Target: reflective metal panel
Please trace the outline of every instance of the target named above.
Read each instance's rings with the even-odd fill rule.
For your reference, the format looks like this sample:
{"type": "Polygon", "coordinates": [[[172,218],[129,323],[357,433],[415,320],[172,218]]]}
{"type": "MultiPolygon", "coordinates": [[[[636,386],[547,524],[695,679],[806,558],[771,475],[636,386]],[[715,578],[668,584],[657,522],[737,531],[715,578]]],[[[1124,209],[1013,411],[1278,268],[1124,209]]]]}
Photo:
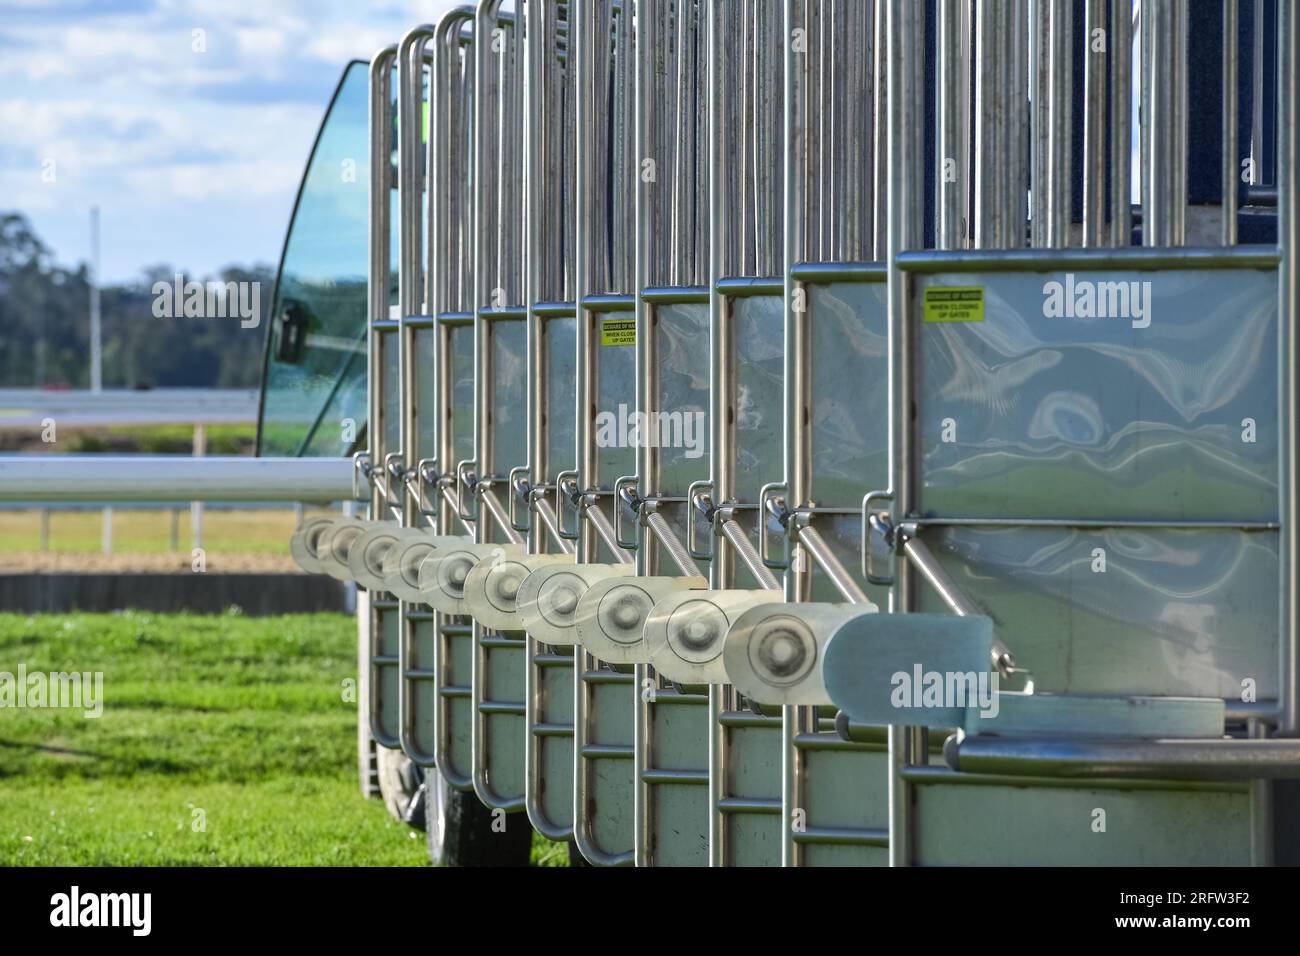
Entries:
{"type": "Polygon", "coordinates": [[[919,277],[912,311],[920,352],[917,428],[922,470],[920,496],[923,512],[942,515],[1266,521],[1277,518],[1276,276],[1257,270],[1107,272],[970,274],[919,277]],[[983,306],[964,321],[938,320],[959,314],[924,303],[927,293],[947,286],[983,290],[983,306]],[[1101,311],[1111,317],[1072,317],[1101,311]]]}
{"type": "MultiPolygon", "coordinates": [[[[1276,532],[1245,533],[1232,530],[1170,530],[959,527],[926,531],[933,551],[961,588],[995,620],[995,631],[1015,652],[1018,663],[1032,673],[1036,690],[1055,692],[1208,696],[1241,699],[1244,679],[1254,680],[1260,700],[1276,695],[1278,554],[1276,532]]],[[[933,591],[922,588],[920,609],[938,612],[946,610],[933,591]]]]}

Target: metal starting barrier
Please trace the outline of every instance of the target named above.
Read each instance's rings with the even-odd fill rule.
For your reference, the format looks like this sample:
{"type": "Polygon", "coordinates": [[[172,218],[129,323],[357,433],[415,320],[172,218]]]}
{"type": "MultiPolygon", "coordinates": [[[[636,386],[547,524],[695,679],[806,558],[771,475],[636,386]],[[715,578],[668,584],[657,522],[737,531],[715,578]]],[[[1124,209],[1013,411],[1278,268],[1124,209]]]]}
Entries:
{"type": "Polygon", "coordinates": [[[1276,818],[1300,812],[1292,780],[1300,778],[1295,437],[1297,26],[1290,3],[1159,0],[590,0],[482,0],[378,53],[371,67],[370,451],[354,461],[370,520],[311,518],[292,543],[302,567],[358,582],[368,594],[369,718],[375,741],[602,865],[1267,864],[1285,852],[1276,818]]]}

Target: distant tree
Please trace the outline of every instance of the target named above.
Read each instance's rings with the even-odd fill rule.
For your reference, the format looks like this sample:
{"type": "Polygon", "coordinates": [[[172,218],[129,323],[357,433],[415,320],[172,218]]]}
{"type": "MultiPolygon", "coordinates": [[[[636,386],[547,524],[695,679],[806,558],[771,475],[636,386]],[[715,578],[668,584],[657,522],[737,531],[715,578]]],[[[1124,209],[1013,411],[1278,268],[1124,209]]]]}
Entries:
{"type": "MultiPolygon", "coordinates": [[[[103,379],[107,388],[132,386],[253,388],[259,384],[262,350],[276,268],[266,264],[226,266],[215,276],[195,276],[163,262],[143,268],[138,281],[102,287],[103,379]],[[259,284],[261,322],[257,328],[243,328],[238,318],[157,318],[153,309],[155,281],[171,285],[178,272],[188,281],[255,282],[259,284]]],[[[0,212],[0,329],[0,386],[21,387],[53,385],[88,387],[88,325],[89,273],[84,263],[72,269],[59,266],[23,214],[0,212]]]]}

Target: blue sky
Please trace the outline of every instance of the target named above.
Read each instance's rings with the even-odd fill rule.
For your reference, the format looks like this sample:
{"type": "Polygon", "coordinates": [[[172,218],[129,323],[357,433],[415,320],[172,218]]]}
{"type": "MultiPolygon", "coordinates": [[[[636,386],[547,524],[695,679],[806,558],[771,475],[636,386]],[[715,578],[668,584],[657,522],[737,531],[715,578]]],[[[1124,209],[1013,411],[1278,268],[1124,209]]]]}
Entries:
{"type": "Polygon", "coordinates": [[[447,0],[0,0],[0,209],[25,212],[61,263],[71,265],[89,258],[88,217],[91,205],[99,204],[102,218],[102,279],[107,283],[135,278],[144,267],[164,262],[202,276],[230,263],[276,262],[301,173],[326,104],[347,61],[366,57],[416,24],[433,21],[456,3],[447,0]]]}

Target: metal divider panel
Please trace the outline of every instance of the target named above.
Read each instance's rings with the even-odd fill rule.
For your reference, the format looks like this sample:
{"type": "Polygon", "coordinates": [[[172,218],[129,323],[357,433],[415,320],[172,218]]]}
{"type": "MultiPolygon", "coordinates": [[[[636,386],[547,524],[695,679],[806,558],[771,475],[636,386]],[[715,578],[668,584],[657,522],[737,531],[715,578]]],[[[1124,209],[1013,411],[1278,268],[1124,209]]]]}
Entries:
{"type": "Polygon", "coordinates": [[[561,471],[571,466],[576,444],[576,419],[575,414],[577,374],[576,359],[577,320],[573,317],[548,318],[542,323],[546,373],[545,394],[545,420],[548,472],[544,477],[549,483],[561,471]]]}
{"type": "MultiPolygon", "coordinates": [[[[932,549],[957,583],[997,620],[999,633],[1033,675],[1036,689],[1064,693],[1110,693],[1241,698],[1244,679],[1254,680],[1260,701],[1277,697],[1277,612],[1279,572],[1277,533],[1224,530],[1181,530],[952,527],[927,531],[932,549]]],[[[942,602],[927,589],[921,590],[921,610],[943,611],[942,602]]]]}
{"type": "MultiPolygon", "coordinates": [[[[865,491],[888,486],[888,386],[887,285],[882,282],[808,283],[810,355],[810,409],[811,499],[820,508],[858,509],[865,491]]],[[[888,848],[863,842],[888,828],[887,788],[889,771],[883,731],[878,742],[842,742],[827,721],[815,732],[796,735],[800,766],[798,806],[803,812],[803,827],[794,831],[801,865],[888,865],[888,848]]],[[[812,521],[828,546],[846,568],[856,568],[862,536],[858,514],[819,513],[812,521]]],[[[806,554],[802,557],[811,571],[811,601],[842,602],[844,596],[806,554]]],[[[867,596],[880,607],[886,606],[889,589],[862,584],[867,596]]]]}
{"type": "MultiPolygon", "coordinates": [[[[495,802],[516,804],[511,809],[523,809],[525,728],[524,717],[526,646],[522,633],[500,633],[484,630],[481,639],[481,677],[486,681],[480,689],[480,718],[487,742],[481,759],[495,802]]],[[[494,457],[493,472],[504,478],[515,464],[523,464],[527,456],[527,324],[521,320],[493,320],[490,325],[490,354],[491,384],[489,426],[494,457]]],[[[484,508],[479,520],[488,522],[499,542],[505,539],[484,508]]]]}
{"type": "MultiPolygon", "coordinates": [[[[731,298],[736,355],[735,497],[744,503],[756,503],[762,486],[780,476],[784,452],[783,439],[784,405],[784,301],[779,295],[731,298]]],[[[747,710],[723,711],[720,717],[726,742],[726,777],[721,783],[725,864],[739,866],[780,866],[782,835],[782,723],[780,718],[756,716],[747,710]]],[[[735,588],[756,589],[759,583],[737,561],[735,588]]],[[[753,511],[737,516],[755,538],[757,527],[753,511]]]]}
{"type": "Polygon", "coordinates": [[[496,459],[496,469],[504,479],[513,465],[522,464],[527,457],[527,326],[524,321],[494,320],[491,324],[491,348],[492,388],[490,415],[491,439],[496,459]]]}
{"type": "Polygon", "coordinates": [[[1276,692],[1278,534],[1263,527],[1160,528],[1183,521],[1262,523],[1277,519],[1276,277],[1272,272],[1251,270],[1086,273],[921,276],[914,305],[920,352],[918,419],[923,513],[958,518],[1006,517],[1101,523],[1102,527],[948,527],[935,534],[933,549],[957,580],[999,623],[999,633],[1043,690],[1240,697],[1243,678],[1257,681],[1261,699],[1276,692]],[[979,291],[983,304],[958,323],[949,300],[954,287],[979,291]],[[1109,317],[1078,318],[1091,310],[1109,317]]]}
{"type": "MultiPolygon", "coordinates": [[[[635,783],[633,753],[633,705],[638,690],[632,675],[599,667],[582,675],[586,692],[591,695],[588,712],[589,736],[580,742],[585,752],[590,785],[584,821],[594,846],[609,854],[631,854],[634,840],[633,790],[635,783]]],[[[589,485],[611,490],[616,479],[636,471],[636,448],[628,441],[632,413],[636,408],[635,318],[632,313],[617,312],[591,315],[598,354],[595,362],[597,419],[594,437],[597,444],[596,475],[586,480],[589,485]],[[629,337],[626,324],[633,324],[633,333],[629,337]]],[[[616,504],[610,496],[602,496],[599,505],[612,525],[616,504]]],[[[595,563],[607,563],[613,559],[603,544],[598,542],[595,563]]]]}
{"type": "Polygon", "coordinates": [[[919,340],[918,422],[921,462],[921,509],[941,516],[1098,519],[1271,521],[1277,518],[1277,464],[1276,273],[1262,270],[1128,271],[919,275],[911,315],[919,340]],[[951,304],[953,288],[968,289],[975,304],[964,311],[951,304]]]}
{"type": "Polygon", "coordinates": [[[446,464],[442,470],[451,471],[457,462],[471,458],[474,452],[474,414],[475,392],[474,333],[471,325],[462,325],[451,328],[452,421],[454,461],[446,464]]]}
{"type": "MultiPolygon", "coordinates": [[[[1013,518],[1005,525],[935,527],[928,532],[931,548],[953,577],[989,614],[1040,692],[1241,698],[1244,679],[1256,681],[1259,700],[1277,696],[1278,533],[1265,525],[1277,519],[1276,274],[1261,270],[1087,271],[916,276],[912,318],[919,340],[918,419],[922,512],[942,518],[1013,518]]],[[[915,863],[946,865],[980,864],[994,858],[1030,865],[1248,865],[1252,841],[1251,796],[1246,785],[1185,782],[1086,782],[1040,787],[1014,778],[987,787],[941,771],[917,777],[915,863]]],[[[922,588],[921,610],[941,610],[937,597],[922,588]]]]}
{"type": "Polygon", "coordinates": [[[414,331],[412,336],[417,357],[416,395],[419,431],[415,462],[435,456],[437,448],[436,437],[436,384],[431,365],[434,357],[436,332],[435,328],[419,328],[414,331]]]}
{"type": "MultiPolygon", "coordinates": [[[[403,676],[409,712],[403,730],[408,739],[408,746],[424,755],[435,754],[435,718],[437,703],[437,684],[428,678],[434,667],[434,644],[437,638],[435,619],[426,606],[412,603],[405,605],[407,614],[408,670],[403,676]]],[[[413,329],[411,340],[417,357],[416,400],[418,431],[413,459],[416,463],[436,456],[436,398],[435,379],[430,365],[435,351],[436,329],[432,327],[413,329]]],[[[423,521],[417,516],[418,523],[423,527],[423,521]]]]}
{"type": "Polygon", "coordinates": [[[384,411],[384,447],[390,450],[400,449],[401,443],[400,431],[401,417],[400,366],[399,332],[389,330],[378,337],[384,365],[383,399],[384,411]]]}
{"type": "MultiPolygon", "coordinates": [[[[398,605],[381,594],[372,595],[372,615],[376,632],[374,638],[375,654],[372,660],[375,681],[372,692],[378,697],[371,706],[381,726],[375,729],[391,740],[398,740],[400,723],[400,672],[398,668],[398,656],[401,623],[398,605]]],[[[384,391],[382,396],[384,416],[384,440],[386,449],[400,448],[400,429],[399,334],[395,331],[386,331],[376,337],[384,368],[384,391]]],[[[386,520],[389,515],[382,515],[377,520],[386,520]]]]}
{"type": "MultiPolygon", "coordinates": [[[[408,675],[410,712],[406,730],[411,746],[424,754],[434,754],[436,745],[435,732],[436,688],[433,681],[422,676],[417,680],[408,675]]],[[[411,669],[423,675],[433,673],[433,648],[436,634],[433,614],[422,608],[409,611],[409,625],[413,630],[410,659],[411,669]]]]}
{"type": "Polygon", "coordinates": [[[564,730],[539,734],[539,771],[541,776],[540,797],[541,810],[551,824],[565,830],[573,826],[573,770],[574,766],[573,711],[574,674],[571,654],[563,655],[549,655],[551,663],[538,667],[537,679],[541,701],[540,723],[547,728],[564,730]]]}
{"type": "MultiPolygon", "coordinates": [[[[735,498],[747,504],[757,503],[762,485],[779,478],[784,454],[783,434],[784,412],[784,301],[776,295],[731,298],[736,353],[735,394],[735,498]]],[[[738,561],[734,585],[739,588],[758,588],[758,583],[738,561]]],[[[756,517],[751,513],[741,513],[737,518],[755,541],[757,532],[756,517]]]]}
{"type": "Polygon", "coordinates": [[[443,642],[441,660],[443,676],[440,692],[443,697],[439,733],[442,738],[443,758],[440,768],[451,784],[459,789],[472,790],[472,756],[471,727],[473,719],[471,692],[473,646],[469,624],[466,619],[452,619],[440,614],[440,624],[443,642]]]}
{"type": "MultiPolygon", "coordinates": [[[[691,482],[707,477],[709,466],[708,428],[709,392],[709,355],[708,351],[710,308],[707,303],[691,304],[664,304],[654,306],[654,347],[657,371],[657,407],[662,413],[652,431],[659,449],[659,471],[656,491],[667,496],[684,498],[691,482]]],[[[678,530],[685,535],[683,525],[678,530]]]]}
{"type": "Polygon", "coordinates": [[[378,696],[377,706],[372,706],[372,712],[380,725],[375,731],[394,741],[398,739],[400,722],[399,707],[399,684],[400,676],[397,664],[400,635],[400,619],[397,603],[380,595],[372,595],[371,608],[374,631],[372,638],[372,693],[378,696]]]}
{"type": "MultiPolygon", "coordinates": [[[[573,654],[556,654],[544,645],[538,651],[541,661],[534,666],[537,725],[532,728],[537,749],[538,807],[548,826],[561,830],[572,829],[574,813],[574,745],[573,728],[574,682],[573,654]]],[[[566,316],[545,319],[540,323],[545,373],[545,405],[543,426],[546,430],[546,471],[540,478],[547,482],[553,481],[557,474],[571,466],[576,442],[576,358],[577,318],[566,316]]]]}
{"type": "Polygon", "coordinates": [[[886,283],[854,283],[817,284],[807,286],[811,345],[811,456],[814,499],[821,506],[859,508],[864,491],[888,486],[888,360],[886,283]]]}
{"type": "MultiPolygon", "coordinates": [[[[646,706],[646,731],[649,745],[643,772],[647,774],[649,839],[648,857],[654,866],[707,866],[709,861],[708,832],[710,797],[708,785],[708,696],[661,688],[646,706]]],[[[649,490],[666,497],[685,498],[691,482],[708,477],[709,337],[710,305],[706,303],[662,304],[653,306],[654,351],[657,374],[655,406],[660,415],[653,421],[643,423],[658,448],[658,476],[649,490]]],[[[658,509],[682,541],[686,541],[688,507],[667,502],[658,509]]],[[[678,571],[660,549],[659,574],[675,575],[678,571]]]]}
{"type": "Polygon", "coordinates": [[[730,303],[733,314],[737,358],[735,403],[736,407],[736,474],[735,491],[737,499],[750,504],[757,502],[761,487],[778,475],[784,454],[783,439],[784,404],[783,386],[784,352],[784,304],[782,298],[775,296],[734,297],[730,303]]]}
{"type": "MultiPolygon", "coordinates": [[[[471,696],[472,664],[474,648],[468,619],[439,615],[440,655],[439,693],[441,697],[439,729],[440,743],[444,759],[440,769],[452,785],[463,790],[472,790],[472,766],[471,731],[474,718],[471,696]]],[[[474,329],[469,323],[450,327],[451,418],[453,462],[440,464],[440,470],[449,471],[458,462],[472,457],[474,448],[474,329]]]]}
{"type": "Polygon", "coordinates": [[[1004,784],[928,785],[915,788],[916,837],[913,862],[918,865],[987,866],[992,861],[1032,866],[1102,865],[1111,866],[1250,866],[1251,828],[1250,796],[1245,786],[1214,785],[1182,790],[1133,784],[1124,788],[1083,784],[1075,788],[1033,788],[1012,777],[1004,784]],[[1097,823],[1104,818],[1104,831],[1097,823]]]}
{"type": "Polygon", "coordinates": [[[597,475],[591,485],[598,483],[604,489],[611,489],[616,478],[636,472],[636,450],[631,440],[631,431],[636,404],[636,371],[635,318],[632,313],[616,312],[594,315],[594,334],[599,345],[599,353],[596,369],[597,382],[595,392],[598,416],[594,433],[597,446],[597,475]],[[634,327],[630,335],[627,330],[629,324],[634,327]]]}

